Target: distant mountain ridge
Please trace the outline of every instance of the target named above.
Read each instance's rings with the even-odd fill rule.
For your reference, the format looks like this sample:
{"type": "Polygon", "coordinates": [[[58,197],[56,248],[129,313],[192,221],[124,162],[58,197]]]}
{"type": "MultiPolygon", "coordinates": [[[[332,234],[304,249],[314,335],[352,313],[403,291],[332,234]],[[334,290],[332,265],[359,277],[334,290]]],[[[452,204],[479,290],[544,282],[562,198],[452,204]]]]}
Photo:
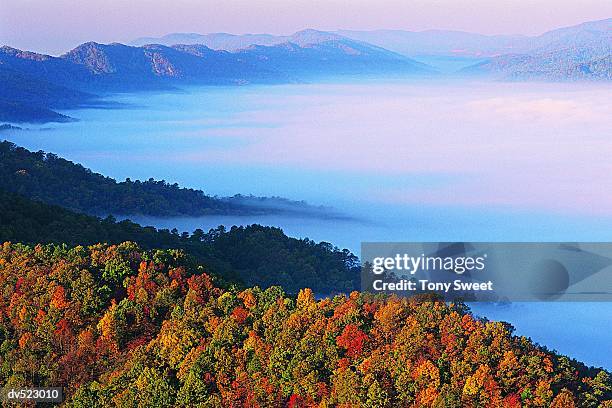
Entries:
{"type": "MultiPolygon", "coordinates": [[[[195,33],[174,33],[159,37],[143,37],[130,42],[129,45],[140,46],[151,44],[160,44],[169,46],[177,44],[200,44],[216,50],[236,51],[254,45],[276,45],[288,42],[303,45],[302,38],[309,38],[308,33],[324,33],[332,39],[334,35],[376,46],[410,57],[420,55],[448,55],[486,57],[492,57],[513,53],[528,53],[544,48],[561,48],[568,41],[572,41],[575,46],[590,46],[593,41],[599,40],[601,32],[610,31],[609,27],[611,19],[605,19],[552,30],[537,36],[515,35],[487,35],[469,32],[452,30],[429,30],[417,31],[381,29],[368,31],[358,30],[340,30],[332,32],[318,32],[314,30],[304,30],[289,36],[276,36],[268,34],[245,34],[241,35],[222,33],[199,34],[195,33]]],[[[315,42],[316,36],[308,42],[315,42]]]]}
{"type": "Polygon", "coordinates": [[[273,46],[288,43],[292,43],[301,46],[316,44],[328,41],[348,40],[349,38],[338,33],[329,32],[310,29],[306,29],[297,32],[291,35],[283,36],[279,36],[268,34],[246,34],[212,33],[208,34],[186,33],[174,33],[159,37],[145,37],[137,39],[127,44],[138,47],[153,44],[157,44],[169,46],[180,44],[194,45],[192,44],[204,45],[215,50],[223,50],[232,52],[242,50],[254,45],[269,46],[273,46]]]}
{"type": "Polygon", "coordinates": [[[574,26],[562,28],[545,33],[533,39],[528,49],[523,52],[503,55],[494,57],[489,60],[464,69],[463,73],[478,74],[485,74],[505,79],[516,80],[600,80],[607,81],[612,80],[612,19],[589,22],[574,26]]]}
{"type": "Polygon", "coordinates": [[[425,54],[432,55],[465,55],[481,57],[496,57],[504,54],[533,53],[540,51],[571,47],[576,48],[583,47],[610,46],[610,41],[612,18],[602,20],[585,22],[577,25],[555,29],[536,36],[512,35],[486,35],[460,31],[438,30],[428,30],[417,32],[398,30],[379,30],[369,31],[341,30],[337,32],[346,37],[367,42],[409,56],[425,54]]]}
{"type": "Polygon", "coordinates": [[[159,44],[169,46],[179,44],[193,45],[191,44],[205,45],[211,49],[218,50],[234,51],[246,48],[251,45],[277,45],[286,41],[280,40],[281,37],[268,34],[249,34],[239,35],[227,33],[212,33],[208,34],[188,33],[173,33],[160,37],[142,37],[127,43],[132,46],[142,46],[150,44],[159,44]]]}
{"type": "Polygon", "coordinates": [[[85,67],[90,73],[109,76],[120,75],[138,75],[140,79],[149,77],[164,78],[179,78],[216,83],[224,81],[242,83],[268,80],[278,82],[301,79],[296,74],[302,75],[314,69],[320,73],[332,74],[346,72],[391,70],[407,72],[426,73],[433,71],[428,67],[401,55],[382,48],[331,33],[314,30],[304,30],[287,37],[277,38],[275,42],[264,45],[260,44],[249,44],[242,48],[233,50],[215,50],[205,44],[147,44],[137,47],[115,43],[109,44],[85,43],[65,54],[61,58],[85,67]]]}
{"type": "MultiPolygon", "coordinates": [[[[466,63],[459,63],[455,70],[464,67],[460,73],[484,75],[511,80],[612,80],[612,69],[610,64],[612,19],[605,19],[552,30],[537,36],[513,35],[486,35],[468,32],[444,30],[428,30],[416,32],[401,30],[375,30],[371,31],[343,30],[325,33],[326,39],[331,40],[336,36],[383,49],[405,56],[433,63],[436,57],[465,58],[466,63]],[[475,65],[466,67],[470,62],[475,65]]],[[[157,42],[170,45],[174,42],[199,43],[215,49],[238,50],[262,46],[277,45],[285,42],[300,44],[302,39],[315,43],[319,40],[316,32],[307,30],[288,36],[274,36],[267,34],[253,34],[235,35],[224,33],[200,34],[192,33],[186,34],[176,33],[157,38],[143,38],[135,40],[134,44],[157,42]]]]}
{"type": "Polygon", "coordinates": [[[286,80],[286,76],[278,72],[263,70],[234,54],[224,51],[216,51],[203,47],[187,49],[181,46],[170,47],[161,45],[149,45],[141,47],[127,46],[119,43],[101,44],[90,42],[79,46],[60,57],[86,69],[90,76],[94,76],[92,83],[94,87],[99,86],[114,89],[173,86],[173,82],[189,81],[191,83],[214,84],[227,84],[268,81],[275,82],[286,80]]]}
{"type": "Polygon", "coordinates": [[[24,51],[6,46],[0,48],[0,84],[5,90],[0,96],[0,120],[20,122],[62,121],[71,119],[56,113],[53,109],[77,108],[94,102],[99,93],[167,89],[188,85],[219,85],[261,83],[286,83],[297,82],[319,76],[391,72],[405,74],[430,74],[434,71],[426,65],[385,49],[335,34],[313,30],[303,30],[289,37],[283,42],[271,45],[252,45],[236,51],[215,50],[201,44],[185,44],[171,45],[150,44],[137,47],[118,43],[104,44],[93,42],[85,43],[58,57],[24,51]]]}
{"type": "Polygon", "coordinates": [[[612,44],[612,18],[602,20],[585,22],[574,26],[565,27],[549,31],[539,36],[535,37],[530,48],[526,51],[536,52],[534,51],[554,50],[564,48],[607,48],[608,53],[612,44]]]}

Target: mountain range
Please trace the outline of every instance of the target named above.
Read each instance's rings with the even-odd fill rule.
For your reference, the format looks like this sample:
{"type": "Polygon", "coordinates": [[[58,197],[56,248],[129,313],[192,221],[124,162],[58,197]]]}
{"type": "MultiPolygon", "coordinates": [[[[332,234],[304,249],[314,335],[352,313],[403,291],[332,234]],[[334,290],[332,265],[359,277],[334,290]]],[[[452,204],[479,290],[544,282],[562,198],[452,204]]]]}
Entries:
{"type": "MultiPolygon", "coordinates": [[[[425,55],[488,57],[496,57],[504,54],[529,53],[543,48],[554,49],[561,49],[569,46],[578,47],[606,42],[610,45],[610,35],[612,19],[605,19],[552,30],[537,36],[515,35],[487,35],[462,31],[440,30],[411,31],[403,30],[389,30],[383,29],[367,31],[359,30],[340,30],[324,34],[331,36],[335,35],[377,46],[410,57],[425,55]]],[[[195,33],[174,33],[159,37],[144,37],[131,41],[129,45],[138,46],[150,44],[172,45],[177,44],[201,44],[213,49],[234,51],[246,48],[252,45],[262,45],[269,46],[289,42],[302,45],[303,37],[309,32],[317,32],[313,30],[306,30],[289,36],[278,36],[267,34],[247,34],[239,35],[224,33],[199,34],[195,33]]]]}
{"type": "Polygon", "coordinates": [[[279,36],[268,34],[247,34],[239,35],[227,33],[212,33],[208,34],[186,33],[174,33],[159,37],[143,37],[129,42],[129,45],[136,46],[142,46],[150,44],[174,45],[177,44],[200,44],[216,50],[236,51],[245,49],[252,45],[272,46],[287,43],[292,43],[300,46],[304,46],[325,41],[342,39],[341,35],[309,29],[286,36],[279,36]]]}
{"type": "MultiPolygon", "coordinates": [[[[531,37],[507,35],[490,36],[468,32],[439,30],[429,30],[418,32],[399,30],[382,30],[370,31],[348,30],[340,30],[330,33],[354,40],[374,45],[407,56],[432,55],[455,55],[485,57],[514,51],[517,45],[526,45],[531,37]]],[[[165,45],[182,44],[201,44],[213,49],[234,51],[246,48],[252,45],[272,46],[287,42],[298,43],[295,35],[285,36],[276,36],[268,34],[247,34],[239,35],[224,33],[199,34],[195,33],[173,33],[159,37],[144,37],[133,40],[129,44],[135,46],[141,46],[149,44],[161,44],[165,45]]]]}
{"type": "MultiPolygon", "coordinates": [[[[383,48],[411,58],[428,62],[433,61],[431,57],[442,57],[465,58],[469,65],[470,58],[474,59],[475,65],[463,68],[462,74],[485,74],[505,79],[572,80],[584,79],[593,80],[611,80],[612,70],[610,61],[612,38],[612,19],[606,19],[553,30],[537,36],[513,35],[486,35],[459,31],[437,30],[416,31],[394,30],[376,30],[370,31],[340,30],[328,35],[336,35],[383,48]]],[[[199,43],[215,49],[237,50],[254,45],[268,46],[293,41],[293,36],[275,36],[267,34],[253,34],[235,35],[224,33],[201,34],[191,33],[175,33],[160,37],[152,37],[135,39],[132,44],[141,45],[148,43],[170,44],[177,43],[199,43]]]]}
{"type": "Polygon", "coordinates": [[[385,49],[335,34],[310,30],[304,30],[293,35],[284,42],[273,45],[251,45],[239,50],[214,50],[202,44],[191,44],[130,46],[118,43],[102,44],[91,42],[85,43],[58,57],[20,50],[7,46],[0,47],[0,79],[3,89],[0,99],[0,120],[17,122],[62,121],[71,119],[52,111],[56,109],[76,108],[98,103],[96,96],[109,92],[123,92],[170,88],[189,85],[217,85],[259,83],[285,83],[309,80],[319,76],[367,73],[431,74],[433,70],[426,65],[385,49]]]}
{"type": "MultiPolygon", "coordinates": [[[[459,31],[429,30],[418,32],[399,30],[376,30],[370,31],[348,30],[340,30],[328,33],[378,46],[407,56],[432,55],[490,56],[504,52],[511,52],[519,44],[526,44],[530,37],[508,35],[490,36],[459,31]]],[[[149,44],[161,44],[165,45],[182,44],[202,44],[213,49],[235,51],[254,45],[272,46],[287,42],[299,44],[299,39],[296,35],[284,36],[278,36],[267,34],[247,34],[239,35],[224,33],[199,34],[195,33],[173,33],[159,37],[144,37],[133,40],[129,44],[135,46],[141,46],[149,44]]]]}

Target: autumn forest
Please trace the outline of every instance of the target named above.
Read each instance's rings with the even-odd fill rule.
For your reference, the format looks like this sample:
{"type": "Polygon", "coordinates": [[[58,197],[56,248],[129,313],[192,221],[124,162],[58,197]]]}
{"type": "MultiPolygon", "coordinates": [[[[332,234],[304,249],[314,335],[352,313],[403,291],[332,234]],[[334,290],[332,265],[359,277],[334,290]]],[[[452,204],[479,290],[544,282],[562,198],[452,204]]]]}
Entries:
{"type": "Polygon", "coordinates": [[[612,178],[611,165],[612,1],[502,1],[310,1],[0,0],[0,407],[155,408],[612,408],[612,178]],[[42,387],[59,393],[44,400],[20,396],[14,390],[41,391],[42,387]]]}
{"type": "Polygon", "coordinates": [[[10,386],[66,384],[67,406],[78,407],[136,406],[267,407],[397,407],[416,406],[439,407],[612,407],[612,388],[609,373],[593,369],[549,351],[522,337],[514,336],[508,324],[475,319],[464,304],[448,304],[431,299],[382,298],[356,292],[317,300],[307,288],[294,297],[286,295],[280,287],[238,289],[217,287],[216,280],[179,250],[144,251],[135,244],[127,242],[116,245],[75,246],[4,244],[0,251],[0,354],[2,382],[10,386]]]}

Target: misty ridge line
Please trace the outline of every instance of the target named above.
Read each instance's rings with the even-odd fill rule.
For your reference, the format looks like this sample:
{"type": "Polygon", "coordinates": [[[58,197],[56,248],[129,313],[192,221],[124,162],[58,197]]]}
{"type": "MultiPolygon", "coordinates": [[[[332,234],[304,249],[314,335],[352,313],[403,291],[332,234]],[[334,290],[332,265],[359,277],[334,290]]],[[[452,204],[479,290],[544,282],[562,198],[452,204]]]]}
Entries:
{"type": "Polygon", "coordinates": [[[57,109],[76,109],[100,103],[99,96],[108,93],[175,89],[187,85],[229,85],[293,83],[315,80],[324,76],[369,73],[431,74],[435,71],[426,65],[382,48],[328,33],[307,30],[294,35],[293,42],[270,47],[253,45],[237,52],[215,51],[203,45],[175,45],[171,47],[160,45],[134,47],[116,43],[106,45],[93,42],[85,43],[59,57],[24,51],[6,46],[0,48],[0,82],[5,91],[0,98],[0,120],[16,123],[25,122],[63,122],[71,119],[55,111],[57,109]]]}
{"type": "Polygon", "coordinates": [[[332,207],[311,205],[305,201],[297,201],[275,196],[271,197],[237,194],[226,197],[206,194],[203,190],[180,187],[177,183],[171,184],[163,180],[149,179],[145,181],[127,179],[121,182],[93,171],[81,165],[44,151],[33,152],[7,141],[1,141],[0,149],[0,190],[21,195],[27,198],[53,205],[60,206],[72,211],[100,217],[113,216],[147,216],[171,218],[182,217],[198,217],[216,215],[251,216],[284,215],[289,216],[322,219],[352,220],[332,207]]]}
{"type": "MultiPolygon", "coordinates": [[[[377,36],[396,36],[396,41],[412,41],[413,45],[406,42],[405,47],[411,47],[398,52],[404,53],[411,49],[414,55],[435,53],[441,51],[435,47],[445,44],[458,47],[469,45],[470,41],[483,41],[499,48],[495,53],[486,53],[481,52],[473,56],[497,56],[502,51],[511,52],[528,51],[534,49],[548,37],[570,31],[578,27],[609,23],[611,18],[586,22],[575,25],[565,26],[536,35],[516,34],[484,34],[463,30],[439,29],[435,28],[420,30],[388,29],[382,28],[365,30],[351,29],[341,29],[325,31],[331,34],[371,43],[377,45],[377,36]],[[421,43],[429,40],[428,44],[421,43]]],[[[199,44],[206,45],[212,49],[234,51],[253,45],[274,45],[292,41],[292,37],[301,31],[291,35],[275,35],[267,33],[249,33],[237,34],[226,32],[211,32],[207,33],[185,32],[175,32],[160,36],[145,36],[123,42],[128,45],[141,46],[152,44],[172,45],[179,44],[199,44]]],[[[468,49],[449,49],[455,55],[472,55],[468,49]]],[[[388,42],[381,47],[396,51],[392,43],[388,42]]],[[[307,28],[302,31],[317,31],[307,28]]]]}

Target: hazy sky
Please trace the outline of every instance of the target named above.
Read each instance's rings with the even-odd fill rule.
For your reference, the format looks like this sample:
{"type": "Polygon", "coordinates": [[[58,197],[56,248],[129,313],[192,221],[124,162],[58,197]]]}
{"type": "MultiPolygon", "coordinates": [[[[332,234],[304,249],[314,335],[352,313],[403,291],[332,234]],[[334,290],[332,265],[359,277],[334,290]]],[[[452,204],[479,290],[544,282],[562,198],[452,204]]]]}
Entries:
{"type": "Polygon", "coordinates": [[[612,1],[608,0],[296,0],[176,0],[169,1],[153,0],[0,0],[0,43],[31,50],[58,53],[90,40],[101,42],[128,41],[141,36],[157,36],[173,32],[229,32],[233,33],[264,32],[286,34],[305,28],[328,30],[341,29],[371,29],[384,28],[414,30],[423,30],[432,28],[461,30],[491,34],[538,34],[547,30],[586,21],[612,17],[612,1]]]}

